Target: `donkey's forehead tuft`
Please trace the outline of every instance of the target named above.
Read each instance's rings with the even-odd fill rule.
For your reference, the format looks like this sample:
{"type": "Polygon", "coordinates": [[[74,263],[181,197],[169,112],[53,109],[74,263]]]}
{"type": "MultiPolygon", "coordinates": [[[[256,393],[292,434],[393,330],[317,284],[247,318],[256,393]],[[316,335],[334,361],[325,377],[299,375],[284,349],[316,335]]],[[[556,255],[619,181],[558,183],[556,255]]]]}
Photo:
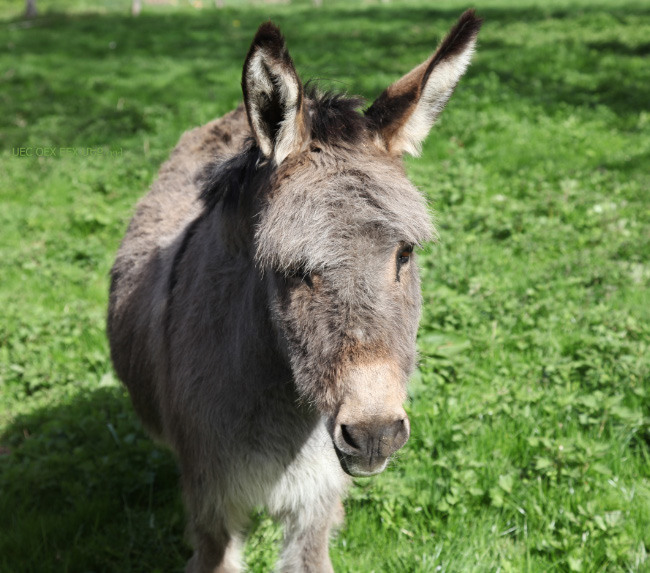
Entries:
{"type": "Polygon", "coordinates": [[[352,156],[348,158],[349,168],[309,170],[297,170],[270,196],[258,219],[255,236],[257,263],[281,271],[298,266],[306,270],[316,270],[331,265],[334,260],[338,266],[344,266],[355,258],[355,245],[363,239],[371,238],[378,248],[390,249],[399,241],[420,245],[435,236],[425,200],[398,168],[369,158],[365,164],[360,163],[363,158],[352,156]]]}
{"type": "Polygon", "coordinates": [[[360,97],[350,97],[339,93],[328,91],[320,91],[315,84],[308,82],[305,87],[307,98],[307,106],[311,128],[311,136],[314,141],[328,145],[349,144],[353,145],[361,143],[368,133],[368,120],[359,112],[366,102],[360,97]]]}

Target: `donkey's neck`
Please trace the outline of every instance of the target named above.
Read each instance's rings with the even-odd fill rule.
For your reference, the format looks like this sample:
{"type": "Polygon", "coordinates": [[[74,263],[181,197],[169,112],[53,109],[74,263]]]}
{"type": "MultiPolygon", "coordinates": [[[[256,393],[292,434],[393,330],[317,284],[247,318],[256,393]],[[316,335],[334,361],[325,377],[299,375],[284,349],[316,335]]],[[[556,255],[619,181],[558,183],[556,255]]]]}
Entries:
{"type": "Polygon", "coordinates": [[[195,298],[204,300],[202,307],[210,313],[209,321],[214,337],[214,351],[223,354],[228,363],[228,376],[242,388],[252,392],[272,389],[275,393],[281,390],[294,405],[297,401],[287,354],[283,351],[280,338],[271,316],[271,301],[266,277],[254,264],[250,250],[245,248],[235,252],[224,240],[224,228],[228,230],[228,223],[223,220],[226,216],[218,207],[207,215],[202,229],[197,232],[195,252],[187,255],[197,260],[198,273],[205,272],[205,277],[195,282],[195,289],[205,291],[195,298]]]}

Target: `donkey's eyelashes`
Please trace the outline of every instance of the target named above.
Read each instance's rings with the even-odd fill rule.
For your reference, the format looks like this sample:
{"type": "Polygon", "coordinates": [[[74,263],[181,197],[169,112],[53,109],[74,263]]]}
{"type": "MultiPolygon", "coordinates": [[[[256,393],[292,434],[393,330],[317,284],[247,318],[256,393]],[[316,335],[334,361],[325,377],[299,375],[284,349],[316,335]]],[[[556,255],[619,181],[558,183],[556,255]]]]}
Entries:
{"type": "Polygon", "coordinates": [[[309,273],[305,273],[301,278],[303,283],[305,283],[309,288],[313,289],[314,286],[311,274],[309,273]]]}
{"type": "Polygon", "coordinates": [[[314,287],[312,273],[306,270],[306,267],[302,266],[298,266],[288,270],[285,274],[286,279],[292,282],[297,283],[302,283],[306,285],[311,289],[314,287]]]}

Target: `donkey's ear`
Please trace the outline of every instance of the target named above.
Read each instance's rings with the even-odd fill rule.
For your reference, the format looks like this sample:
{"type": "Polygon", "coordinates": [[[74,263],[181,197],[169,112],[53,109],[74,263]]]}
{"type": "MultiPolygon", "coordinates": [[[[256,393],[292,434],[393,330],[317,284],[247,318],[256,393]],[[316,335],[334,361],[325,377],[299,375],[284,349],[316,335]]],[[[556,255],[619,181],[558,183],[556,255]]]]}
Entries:
{"type": "Polygon", "coordinates": [[[475,16],[474,10],[466,10],[431,57],[385,90],[365,113],[370,122],[388,151],[397,155],[405,153],[419,155],[422,143],[450,97],[455,87],[467,68],[471,59],[482,20],[475,16]]]}
{"type": "Polygon", "coordinates": [[[306,137],[305,120],[303,108],[303,87],[287,49],[281,32],[274,24],[268,22],[260,25],[249,51],[244,65],[242,81],[243,93],[249,124],[262,153],[268,158],[274,158],[278,165],[291,153],[301,147],[306,137]]]}

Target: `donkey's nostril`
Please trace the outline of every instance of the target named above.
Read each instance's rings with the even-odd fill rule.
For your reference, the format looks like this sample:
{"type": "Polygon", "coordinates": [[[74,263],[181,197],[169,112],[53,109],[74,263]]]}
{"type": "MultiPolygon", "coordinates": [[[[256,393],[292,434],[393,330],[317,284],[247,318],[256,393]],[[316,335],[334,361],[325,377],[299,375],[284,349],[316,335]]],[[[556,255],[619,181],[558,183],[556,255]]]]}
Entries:
{"type": "Polygon", "coordinates": [[[406,418],[393,423],[391,429],[387,429],[387,433],[390,437],[390,446],[395,449],[400,449],[408,440],[410,432],[410,428],[406,418]]]}
{"type": "Polygon", "coordinates": [[[343,439],[347,445],[356,450],[359,450],[359,445],[355,440],[351,434],[349,430],[347,425],[341,424],[341,434],[343,439]]]}
{"type": "Polygon", "coordinates": [[[394,440],[396,436],[400,433],[403,427],[403,421],[399,420],[386,425],[383,430],[384,434],[383,438],[389,440],[394,440]]]}

